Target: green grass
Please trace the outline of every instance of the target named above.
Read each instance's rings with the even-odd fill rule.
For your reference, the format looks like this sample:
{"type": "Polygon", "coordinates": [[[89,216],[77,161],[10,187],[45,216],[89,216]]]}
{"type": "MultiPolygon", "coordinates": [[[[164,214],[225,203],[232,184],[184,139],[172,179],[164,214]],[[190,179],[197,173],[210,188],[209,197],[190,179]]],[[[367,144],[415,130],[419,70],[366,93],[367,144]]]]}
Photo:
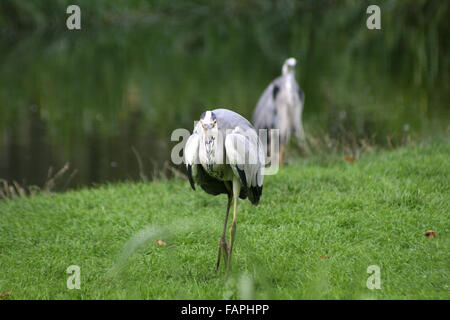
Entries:
{"type": "Polygon", "coordinates": [[[226,205],[226,196],[213,197],[201,191],[192,192],[187,181],[175,180],[143,184],[123,184],[0,202],[0,293],[11,292],[7,299],[227,299],[232,298],[313,299],[450,299],[449,219],[450,145],[447,139],[422,146],[405,147],[389,152],[366,153],[353,164],[336,155],[326,159],[301,160],[283,167],[277,175],[266,177],[262,201],[256,208],[247,201],[239,201],[237,219],[237,236],[232,272],[226,284],[223,267],[216,273],[214,269],[226,205]],[[381,269],[381,290],[369,290],[366,286],[368,265],[378,265],[381,269]],[[81,290],[68,290],[66,268],[78,264],[81,268],[81,290]],[[437,237],[432,239],[425,236],[427,229],[435,230],[437,237]],[[167,242],[167,246],[156,245],[158,239],[167,242]]]}

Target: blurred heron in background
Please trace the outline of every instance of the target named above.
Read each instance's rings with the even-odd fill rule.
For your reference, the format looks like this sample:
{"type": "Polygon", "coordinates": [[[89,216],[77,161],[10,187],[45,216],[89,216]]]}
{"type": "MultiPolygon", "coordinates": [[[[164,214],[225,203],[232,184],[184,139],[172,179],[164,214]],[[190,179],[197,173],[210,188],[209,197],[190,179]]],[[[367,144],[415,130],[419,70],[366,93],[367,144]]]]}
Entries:
{"type": "Polygon", "coordinates": [[[257,205],[262,194],[264,167],[264,149],[254,127],[242,116],[232,111],[225,109],[218,109],[211,111],[207,111],[202,114],[186,144],[184,151],[184,155],[189,181],[194,191],[196,183],[206,192],[213,195],[226,194],[228,199],[224,228],[220,242],[216,267],[216,271],[220,264],[221,256],[223,256],[226,266],[226,275],[229,271],[236,230],[236,220],[237,202],[238,196],[242,199],[248,198],[252,204],[257,205]],[[230,231],[230,243],[228,247],[225,236],[230,207],[234,198],[233,222],[230,231]]]}
{"type": "Polygon", "coordinates": [[[295,74],[296,58],[289,58],[284,63],[282,69],[282,75],[271,82],[260,97],[253,115],[253,123],[256,129],[279,129],[280,147],[279,162],[282,163],[284,148],[289,141],[292,134],[296,136],[299,146],[303,146],[305,137],[302,122],[302,114],[304,102],[304,94],[295,80],[295,74]]]}

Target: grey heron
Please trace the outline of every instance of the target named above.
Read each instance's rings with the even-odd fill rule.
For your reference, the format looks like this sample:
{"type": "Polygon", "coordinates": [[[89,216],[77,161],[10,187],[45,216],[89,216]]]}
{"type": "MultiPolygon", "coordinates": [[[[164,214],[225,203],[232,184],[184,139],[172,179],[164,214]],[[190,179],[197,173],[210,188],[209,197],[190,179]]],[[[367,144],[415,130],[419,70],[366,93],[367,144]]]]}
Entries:
{"type": "Polygon", "coordinates": [[[216,271],[219,267],[222,255],[225,261],[227,276],[230,268],[232,252],[236,233],[236,214],[238,197],[242,199],[248,198],[253,205],[258,205],[262,193],[263,185],[264,163],[265,156],[263,147],[256,131],[249,121],[237,113],[226,109],[217,109],[204,112],[195,126],[192,135],[188,138],[184,151],[184,160],[187,167],[188,177],[191,186],[194,191],[196,183],[207,193],[213,195],[226,194],[228,198],[225,221],[219,247],[216,271]],[[233,220],[230,230],[230,243],[229,248],[225,237],[230,207],[234,198],[233,220]]]}
{"type": "Polygon", "coordinates": [[[284,63],[282,69],[282,75],[271,82],[260,97],[253,115],[253,124],[257,130],[262,129],[270,130],[271,129],[279,129],[280,145],[280,152],[279,161],[281,165],[285,144],[289,141],[292,134],[296,136],[299,145],[302,146],[305,137],[302,122],[302,114],[304,102],[304,93],[300,88],[295,79],[295,67],[297,62],[295,58],[289,58],[284,63]]]}

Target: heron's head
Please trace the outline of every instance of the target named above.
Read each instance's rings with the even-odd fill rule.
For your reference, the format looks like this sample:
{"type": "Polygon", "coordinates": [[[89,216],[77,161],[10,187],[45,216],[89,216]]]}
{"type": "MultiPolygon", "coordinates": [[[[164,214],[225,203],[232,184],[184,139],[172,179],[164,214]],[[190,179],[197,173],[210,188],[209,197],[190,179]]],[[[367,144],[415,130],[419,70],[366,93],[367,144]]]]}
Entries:
{"type": "Polygon", "coordinates": [[[207,111],[203,112],[200,118],[200,122],[202,127],[203,132],[208,132],[211,130],[217,130],[217,119],[215,114],[211,111],[207,111]]]}
{"type": "Polygon", "coordinates": [[[205,142],[211,138],[212,137],[217,137],[218,130],[217,123],[217,119],[215,114],[211,111],[207,111],[203,112],[200,118],[200,122],[202,129],[202,134],[205,139],[205,142]]]}
{"type": "Polygon", "coordinates": [[[284,74],[288,73],[289,72],[293,72],[295,69],[297,62],[298,61],[294,58],[292,57],[288,59],[287,59],[283,65],[282,72],[284,74]]]}

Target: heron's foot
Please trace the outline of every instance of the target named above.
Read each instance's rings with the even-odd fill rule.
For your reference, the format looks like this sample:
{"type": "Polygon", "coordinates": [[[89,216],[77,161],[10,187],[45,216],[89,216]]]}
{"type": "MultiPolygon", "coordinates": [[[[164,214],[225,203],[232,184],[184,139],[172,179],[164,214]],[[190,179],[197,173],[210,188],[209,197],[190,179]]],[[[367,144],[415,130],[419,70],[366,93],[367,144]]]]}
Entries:
{"type": "Polygon", "coordinates": [[[218,269],[220,264],[221,256],[223,255],[226,266],[228,263],[228,246],[224,236],[222,237],[220,241],[218,256],[217,264],[216,265],[216,272],[218,269]]]}

